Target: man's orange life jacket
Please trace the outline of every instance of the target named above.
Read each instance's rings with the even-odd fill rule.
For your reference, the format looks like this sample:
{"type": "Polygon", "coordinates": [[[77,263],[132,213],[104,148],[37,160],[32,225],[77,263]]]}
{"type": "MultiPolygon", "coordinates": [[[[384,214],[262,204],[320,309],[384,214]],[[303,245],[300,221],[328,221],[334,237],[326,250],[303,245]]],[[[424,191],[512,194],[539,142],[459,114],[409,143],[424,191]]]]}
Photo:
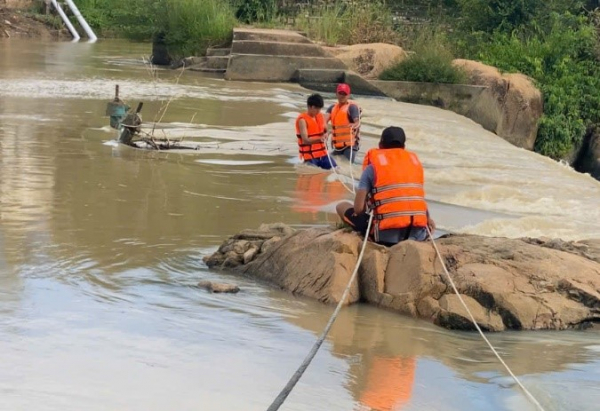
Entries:
{"type": "Polygon", "coordinates": [[[368,372],[366,385],[364,390],[359,399],[360,402],[372,409],[380,411],[399,411],[411,399],[415,376],[416,366],[416,361],[414,357],[397,357],[393,358],[375,357],[368,372]]]}
{"type": "Polygon", "coordinates": [[[305,120],[307,127],[308,138],[322,137],[326,132],[326,128],[323,115],[319,113],[313,118],[306,112],[299,115],[295,123],[296,133],[299,150],[300,158],[304,160],[308,160],[320,158],[327,155],[325,144],[321,142],[310,144],[304,144],[300,133],[299,122],[302,118],[305,120]]]}
{"type": "Polygon", "coordinates": [[[374,148],[369,150],[368,150],[363,159],[362,168],[363,172],[370,163],[370,158],[372,151],[373,153],[378,149],[374,148]]]}
{"type": "Polygon", "coordinates": [[[295,200],[291,207],[293,211],[302,213],[301,223],[317,223],[319,220],[319,213],[323,212],[323,208],[329,204],[345,199],[347,192],[341,181],[327,181],[327,174],[320,173],[318,174],[300,174],[298,178],[294,195],[295,200]]]}
{"type": "MultiPolygon", "coordinates": [[[[340,106],[340,102],[335,104],[330,114],[330,118],[332,126],[332,144],[335,150],[342,150],[348,147],[352,147],[358,144],[359,140],[359,136],[358,129],[352,129],[352,124],[348,117],[348,110],[350,105],[358,105],[352,101],[348,101],[348,103],[340,106]]],[[[359,113],[361,110],[359,106],[359,113]]]]}
{"type": "Polygon", "coordinates": [[[416,154],[403,149],[396,149],[374,149],[369,151],[369,160],[374,169],[374,186],[370,193],[369,202],[374,211],[373,224],[373,235],[375,241],[379,241],[379,230],[396,229],[411,227],[427,227],[427,205],[425,201],[423,168],[416,154]]]}

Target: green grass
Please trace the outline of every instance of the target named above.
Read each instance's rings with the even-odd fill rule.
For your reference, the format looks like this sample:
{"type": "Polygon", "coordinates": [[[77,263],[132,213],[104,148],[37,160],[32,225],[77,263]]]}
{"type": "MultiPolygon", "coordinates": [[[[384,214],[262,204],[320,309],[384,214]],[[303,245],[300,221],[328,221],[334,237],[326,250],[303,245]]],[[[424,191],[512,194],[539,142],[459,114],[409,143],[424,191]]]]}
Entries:
{"type": "Polygon", "coordinates": [[[454,57],[448,42],[444,34],[428,29],[424,29],[417,35],[412,44],[411,53],[408,57],[392,67],[386,70],[381,74],[380,79],[385,80],[442,83],[457,84],[466,82],[466,75],[463,71],[452,64],[454,57]]]}
{"type": "Polygon", "coordinates": [[[384,1],[371,1],[357,2],[350,6],[345,2],[339,1],[329,4],[325,4],[316,8],[312,8],[300,13],[296,17],[294,28],[307,33],[310,38],[324,43],[331,46],[341,44],[345,45],[363,43],[386,42],[394,42],[398,37],[392,26],[392,14],[384,1]]]}

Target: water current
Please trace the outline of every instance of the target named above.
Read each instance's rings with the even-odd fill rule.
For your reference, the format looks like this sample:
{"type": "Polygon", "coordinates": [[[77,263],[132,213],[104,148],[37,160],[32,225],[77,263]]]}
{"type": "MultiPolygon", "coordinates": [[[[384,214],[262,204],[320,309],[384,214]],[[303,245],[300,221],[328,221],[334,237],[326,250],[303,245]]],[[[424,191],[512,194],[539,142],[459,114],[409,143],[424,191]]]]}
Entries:
{"type": "MultiPolygon", "coordinates": [[[[0,410],[147,410],[264,410],[287,381],[324,326],[333,308],[249,280],[207,270],[201,259],[230,234],[265,223],[281,221],[297,227],[335,223],[334,205],[351,195],[329,174],[307,172],[297,165],[293,120],[310,92],[295,85],[230,82],[201,73],[149,69],[143,62],[150,46],[117,41],[81,44],[0,39],[0,410]],[[132,106],[144,101],[142,115],[147,124],[159,119],[170,101],[156,134],[203,144],[199,150],[182,152],[142,151],[116,144],[104,111],[117,83],[122,97],[132,106]],[[214,295],[193,287],[200,280],[233,281],[243,289],[238,295],[214,295]]],[[[600,183],[559,163],[513,146],[465,118],[436,108],[358,97],[364,109],[363,150],[375,146],[379,132],[387,125],[401,125],[408,134],[407,146],[421,157],[426,169],[426,190],[433,216],[442,230],[511,237],[546,236],[573,240],[600,237],[600,183]]],[[[371,307],[360,305],[345,308],[321,350],[282,410],[403,410],[533,410],[532,406],[508,377],[476,334],[453,332],[371,307]]],[[[600,348],[598,332],[506,332],[489,336],[509,364],[547,410],[596,410],[600,401],[600,348]]]]}

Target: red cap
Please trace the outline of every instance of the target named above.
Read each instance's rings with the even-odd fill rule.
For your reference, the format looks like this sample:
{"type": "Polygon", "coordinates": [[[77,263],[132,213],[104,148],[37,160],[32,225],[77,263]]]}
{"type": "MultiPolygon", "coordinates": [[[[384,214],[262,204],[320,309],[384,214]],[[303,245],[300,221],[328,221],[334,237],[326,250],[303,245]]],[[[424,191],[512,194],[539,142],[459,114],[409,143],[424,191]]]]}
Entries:
{"type": "Polygon", "coordinates": [[[338,84],[336,91],[338,93],[344,93],[348,95],[350,95],[350,87],[348,84],[342,83],[340,84],[338,84]]]}

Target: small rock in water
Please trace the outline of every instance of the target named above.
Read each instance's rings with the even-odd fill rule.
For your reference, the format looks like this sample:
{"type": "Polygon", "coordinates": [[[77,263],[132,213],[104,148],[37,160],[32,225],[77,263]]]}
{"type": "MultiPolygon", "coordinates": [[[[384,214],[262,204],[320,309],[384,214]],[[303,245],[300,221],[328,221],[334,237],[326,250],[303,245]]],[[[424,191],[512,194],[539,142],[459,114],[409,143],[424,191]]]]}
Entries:
{"type": "Polygon", "coordinates": [[[240,291],[239,287],[235,285],[223,283],[219,283],[208,281],[200,281],[197,285],[198,287],[203,288],[211,292],[216,293],[236,293],[240,291]]]}

